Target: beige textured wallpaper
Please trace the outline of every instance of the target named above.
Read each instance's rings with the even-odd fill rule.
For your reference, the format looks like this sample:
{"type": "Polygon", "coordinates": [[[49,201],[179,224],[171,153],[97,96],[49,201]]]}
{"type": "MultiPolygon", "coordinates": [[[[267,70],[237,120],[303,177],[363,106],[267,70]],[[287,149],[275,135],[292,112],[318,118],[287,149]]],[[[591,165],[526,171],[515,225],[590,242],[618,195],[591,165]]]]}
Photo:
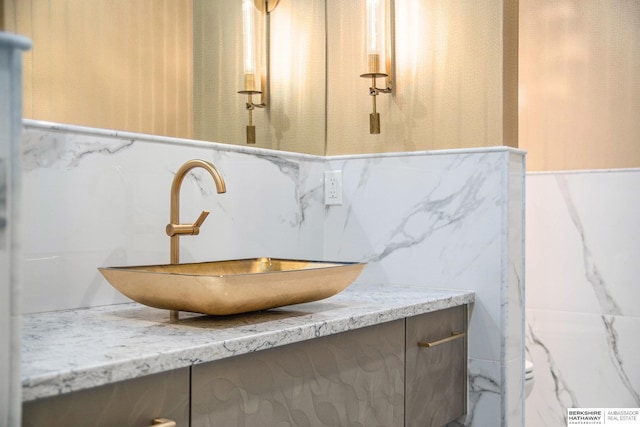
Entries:
{"type": "MultiPolygon", "coordinates": [[[[640,0],[396,0],[396,84],[394,94],[379,96],[378,107],[383,122],[381,135],[368,134],[371,99],[368,93],[369,81],[358,76],[364,71],[363,1],[331,0],[283,0],[272,17],[272,96],[269,111],[255,111],[259,146],[318,154],[333,154],[362,153],[503,145],[518,146],[528,151],[528,170],[553,170],[640,167],[640,0]]],[[[25,54],[25,117],[59,122],[243,144],[246,115],[242,98],[237,92],[240,58],[233,44],[238,35],[239,17],[228,19],[218,5],[231,10],[235,0],[161,1],[151,0],[0,0],[4,29],[31,37],[35,47],[25,54]],[[215,37],[227,39],[216,45],[215,37]]]]}
{"type": "Polygon", "coordinates": [[[378,111],[381,115],[381,135],[369,135],[369,115],[372,100],[368,94],[369,80],[359,77],[365,67],[362,2],[335,0],[327,0],[328,18],[328,127],[327,154],[365,153],[506,145],[517,146],[517,30],[518,2],[509,0],[395,0],[396,71],[394,94],[378,96],[378,111]],[[504,45],[504,34],[509,34],[508,47],[504,45]]]}
{"type": "Polygon", "coordinates": [[[66,0],[5,0],[5,22],[7,30],[31,37],[34,48],[24,55],[24,117],[80,125],[190,138],[192,134],[192,1],[120,0],[70,1],[66,0]]]}
{"type": "MultiPolygon", "coordinates": [[[[396,72],[394,94],[379,96],[378,109],[382,116],[382,135],[368,135],[371,98],[368,94],[369,81],[358,76],[364,72],[364,1],[317,0],[282,0],[271,16],[270,96],[268,109],[253,112],[259,147],[319,154],[361,153],[504,145],[517,146],[517,0],[396,0],[396,72]]],[[[4,0],[8,29],[32,37],[35,48],[25,56],[25,117],[99,127],[243,144],[247,116],[244,97],[237,93],[242,77],[240,70],[240,9],[234,0],[205,1],[99,0],[80,2],[65,0],[4,0]]]]}
{"type": "Polygon", "coordinates": [[[5,15],[5,9],[4,0],[0,0],[0,31],[4,31],[6,30],[5,15]]]}
{"type": "Polygon", "coordinates": [[[593,169],[640,167],[640,0],[520,0],[520,147],[528,151],[527,165],[529,171],[593,169]]]}
{"type": "MultiPolygon", "coordinates": [[[[278,6],[269,14],[270,30],[269,91],[266,109],[254,109],[253,120],[256,129],[256,147],[323,155],[325,150],[325,0],[280,0],[278,6]]],[[[244,107],[248,97],[237,93],[243,86],[242,51],[242,20],[240,0],[194,0],[194,88],[194,136],[198,139],[241,145],[246,145],[246,126],[248,122],[248,113],[244,107]]],[[[260,103],[259,97],[254,96],[253,103],[260,103]]]]}

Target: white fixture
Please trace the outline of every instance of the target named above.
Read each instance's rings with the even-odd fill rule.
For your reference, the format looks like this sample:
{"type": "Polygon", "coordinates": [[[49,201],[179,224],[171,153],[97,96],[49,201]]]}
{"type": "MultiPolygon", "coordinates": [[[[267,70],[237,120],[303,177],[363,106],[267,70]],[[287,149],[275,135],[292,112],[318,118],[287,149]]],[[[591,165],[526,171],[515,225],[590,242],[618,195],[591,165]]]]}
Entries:
{"type": "Polygon", "coordinates": [[[534,364],[529,360],[525,360],[525,399],[529,397],[533,389],[535,381],[534,374],[534,364]]]}
{"type": "Polygon", "coordinates": [[[342,197],[342,170],[334,170],[332,171],[325,171],[325,205],[342,205],[343,202],[342,197]]]}

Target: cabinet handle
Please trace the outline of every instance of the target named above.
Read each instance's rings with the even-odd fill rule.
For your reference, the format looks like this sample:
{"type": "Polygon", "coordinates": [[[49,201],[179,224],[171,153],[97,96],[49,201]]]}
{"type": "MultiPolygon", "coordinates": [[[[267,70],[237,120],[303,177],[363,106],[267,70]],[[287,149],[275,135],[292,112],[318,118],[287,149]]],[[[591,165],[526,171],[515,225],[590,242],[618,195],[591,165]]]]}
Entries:
{"type": "Polygon", "coordinates": [[[418,346],[421,347],[426,347],[430,348],[433,347],[455,340],[462,338],[466,336],[466,332],[453,331],[452,333],[451,331],[451,336],[436,341],[430,342],[418,342],[418,346]]]}
{"type": "Polygon", "coordinates": [[[176,422],[172,420],[164,418],[157,418],[152,421],[152,426],[149,427],[176,427],[176,422]]]}

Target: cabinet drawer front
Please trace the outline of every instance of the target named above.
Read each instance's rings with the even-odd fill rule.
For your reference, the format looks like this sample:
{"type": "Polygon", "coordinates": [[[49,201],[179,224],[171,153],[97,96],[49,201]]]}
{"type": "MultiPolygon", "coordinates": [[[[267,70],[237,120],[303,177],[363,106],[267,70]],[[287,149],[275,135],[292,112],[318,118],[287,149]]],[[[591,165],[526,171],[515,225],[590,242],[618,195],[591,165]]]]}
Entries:
{"type": "Polygon", "coordinates": [[[192,426],[197,427],[230,426],[343,426],[352,425],[375,426],[401,426],[404,418],[404,319],[325,337],[194,366],[192,372],[192,426]]]}
{"type": "Polygon", "coordinates": [[[146,427],[151,425],[153,420],[160,417],[175,420],[177,427],[187,427],[189,423],[189,384],[190,378],[189,367],[124,381],[49,398],[23,403],[22,426],[47,426],[82,427],[109,426],[146,427]]]}
{"type": "Polygon", "coordinates": [[[441,426],[463,415],[466,411],[467,377],[467,336],[467,306],[461,306],[412,317],[406,319],[406,426],[441,426]]]}

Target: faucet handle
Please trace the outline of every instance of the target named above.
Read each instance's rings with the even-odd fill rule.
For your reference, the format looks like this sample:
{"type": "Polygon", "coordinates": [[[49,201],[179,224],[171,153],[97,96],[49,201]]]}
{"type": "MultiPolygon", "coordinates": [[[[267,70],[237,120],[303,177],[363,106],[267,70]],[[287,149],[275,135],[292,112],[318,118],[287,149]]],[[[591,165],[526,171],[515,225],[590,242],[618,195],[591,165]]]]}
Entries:
{"type": "Polygon", "coordinates": [[[193,235],[198,235],[199,233],[199,229],[209,214],[210,212],[207,210],[203,210],[198,218],[193,225],[193,235]]]}
{"type": "Polygon", "coordinates": [[[175,235],[198,235],[200,227],[207,217],[210,212],[206,210],[204,210],[193,224],[173,224],[171,223],[166,226],[166,231],[167,235],[171,237],[175,235]]]}

